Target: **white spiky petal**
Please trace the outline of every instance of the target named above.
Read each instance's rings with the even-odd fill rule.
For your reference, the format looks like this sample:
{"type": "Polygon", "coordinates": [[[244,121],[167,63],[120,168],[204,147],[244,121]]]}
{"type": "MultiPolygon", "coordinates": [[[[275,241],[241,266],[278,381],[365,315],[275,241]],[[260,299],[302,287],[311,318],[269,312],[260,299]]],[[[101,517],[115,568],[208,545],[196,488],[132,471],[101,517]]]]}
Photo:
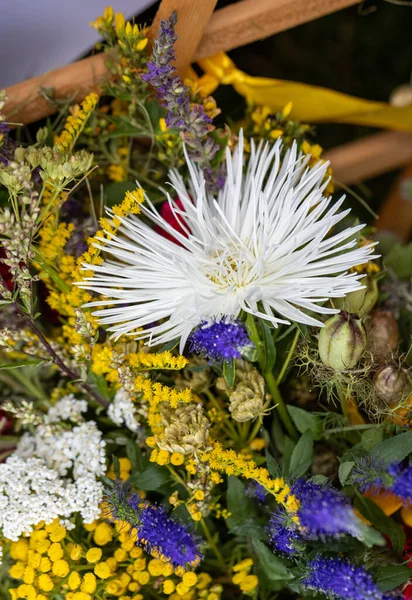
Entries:
{"type": "Polygon", "coordinates": [[[171,183],[182,204],[183,210],[167,195],[171,210],[187,235],[178,232],[162,218],[147,197],[142,209],[149,219],[171,235],[179,244],[164,237],[140,219],[132,216],[122,219],[117,235],[100,247],[114,258],[94,267],[94,275],[79,285],[104,295],[111,300],[91,302],[89,306],[112,305],[94,312],[116,337],[144,327],[144,331],[134,337],[146,338],[151,345],[180,339],[182,349],[191,330],[201,322],[228,316],[237,317],[242,310],[274,324],[297,322],[315,326],[323,325],[312,313],[329,314],[337,311],[323,305],[330,298],[341,297],[361,287],[358,274],[348,271],[372,258],[372,246],[357,247],[355,235],[363,226],[350,227],[338,233],[331,233],[332,228],[348,214],[349,210],[338,212],[345,197],[333,204],[323,194],[327,164],[318,164],[311,168],[307,168],[307,158],[297,153],[296,144],[281,159],[282,145],[280,140],[271,147],[261,145],[256,149],[253,143],[246,173],[244,172],[243,139],[241,135],[233,156],[226,150],[227,173],[225,185],[216,197],[207,191],[203,175],[186,156],[190,174],[189,189],[177,171],[170,173],[171,183]]]}

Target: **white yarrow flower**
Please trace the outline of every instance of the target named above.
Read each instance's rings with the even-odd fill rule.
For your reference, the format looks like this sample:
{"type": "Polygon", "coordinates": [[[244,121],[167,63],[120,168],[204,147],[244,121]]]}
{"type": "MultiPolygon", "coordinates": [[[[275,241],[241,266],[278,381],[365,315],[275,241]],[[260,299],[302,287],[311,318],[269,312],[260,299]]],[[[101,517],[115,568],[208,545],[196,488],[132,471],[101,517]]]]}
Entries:
{"type": "Polygon", "coordinates": [[[128,392],[124,388],[120,388],[116,393],[114,398],[107,411],[109,417],[113,422],[115,424],[120,427],[124,424],[129,430],[136,433],[142,428],[136,417],[135,407],[128,392]]]}
{"type": "Polygon", "coordinates": [[[92,265],[94,275],[79,285],[110,298],[93,302],[87,306],[112,305],[93,312],[116,338],[124,334],[147,340],[150,346],[180,338],[181,352],[192,329],[203,321],[238,316],[242,309],[275,325],[296,322],[314,326],[324,325],[313,313],[329,314],[338,312],[324,305],[327,299],[341,297],[360,288],[359,275],[348,270],[371,259],[372,245],[356,248],[355,234],[364,226],[360,225],[336,233],[332,230],[350,211],[338,212],[345,197],[333,204],[331,199],[323,196],[327,163],[307,167],[308,158],[298,154],[296,144],[281,157],[283,148],[280,140],[272,146],[251,144],[251,154],[246,172],[244,172],[243,137],[241,133],[238,146],[232,155],[226,150],[227,174],[225,185],[216,197],[206,190],[203,173],[186,157],[190,173],[189,189],[177,171],[170,172],[171,183],[183,206],[183,211],[168,194],[170,208],[187,235],[178,232],[162,218],[148,198],[141,208],[151,221],[173,237],[178,243],[166,239],[141,219],[130,216],[122,219],[118,233],[104,243],[104,250],[113,257],[99,266],[92,265]],[[136,335],[135,328],[146,328],[136,335]]]}

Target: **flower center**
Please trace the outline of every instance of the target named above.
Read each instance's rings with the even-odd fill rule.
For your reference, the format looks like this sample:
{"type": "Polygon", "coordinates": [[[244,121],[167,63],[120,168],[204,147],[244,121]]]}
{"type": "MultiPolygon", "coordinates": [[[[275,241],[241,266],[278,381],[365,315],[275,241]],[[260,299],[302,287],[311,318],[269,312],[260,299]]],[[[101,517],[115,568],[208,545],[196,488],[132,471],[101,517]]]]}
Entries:
{"type": "Polygon", "coordinates": [[[263,261],[257,259],[249,252],[235,248],[230,251],[227,249],[212,251],[205,269],[205,275],[222,290],[226,291],[230,288],[235,289],[244,288],[260,277],[263,270],[263,261]]]}

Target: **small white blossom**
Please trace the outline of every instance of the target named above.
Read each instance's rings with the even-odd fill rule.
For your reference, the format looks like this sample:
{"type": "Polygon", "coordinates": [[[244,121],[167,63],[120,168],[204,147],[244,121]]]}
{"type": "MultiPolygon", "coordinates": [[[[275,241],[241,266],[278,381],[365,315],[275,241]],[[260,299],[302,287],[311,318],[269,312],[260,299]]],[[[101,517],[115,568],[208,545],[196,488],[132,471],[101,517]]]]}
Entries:
{"type": "Polygon", "coordinates": [[[124,424],[130,431],[137,432],[141,427],[135,416],[135,407],[129,395],[124,388],[120,388],[116,393],[113,401],[108,408],[108,415],[113,422],[119,427],[124,424]]]}
{"type": "Polygon", "coordinates": [[[91,522],[99,516],[100,510],[99,506],[103,496],[103,485],[90,476],[80,478],[75,482],[60,478],[57,471],[47,467],[42,459],[34,458],[22,458],[16,455],[12,455],[4,463],[0,464],[0,526],[3,536],[11,540],[16,540],[24,533],[30,533],[35,525],[42,521],[49,523],[58,517],[69,518],[78,511],[86,522],[91,522]]]}
{"type": "Polygon", "coordinates": [[[51,408],[41,424],[36,427],[33,433],[25,433],[21,438],[14,454],[4,463],[0,465],[0,526],[5,537],[15,540],[23,533],[28,533],[41,521],[50,522],[58,517],[65,520],[68,526],[74,513],[79,513],[85,522],[90,523],[99,517],[101,503],[103,496],[103,485],[96,479],[105,473],[106,468],[105,445],[102,435],[94,421],[85,421],[80,413],[87,411],[87,404],[70,395],[62,399],[51,408]],[[73,425],[71,429],[67,429],[67,421],[72,421],[73,425]]]}
{"type": "Polygon", "coordinates": [[[46,420],[47,423],[53,423],[70,420],[75,423],[78,423],[83,421],[82,413],[87,412],[87,402],[84,400],[77,400],[72,393],[58,400],[55,405],[49,408],[46,420]]]}

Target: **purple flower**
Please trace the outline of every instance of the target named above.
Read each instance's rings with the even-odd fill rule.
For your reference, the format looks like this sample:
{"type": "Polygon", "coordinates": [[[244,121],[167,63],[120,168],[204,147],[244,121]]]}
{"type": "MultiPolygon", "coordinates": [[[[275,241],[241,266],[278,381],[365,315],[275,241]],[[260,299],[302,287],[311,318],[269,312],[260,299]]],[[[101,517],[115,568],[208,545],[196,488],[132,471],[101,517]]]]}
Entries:
{"type": "Polygon", "coordinates": [[[245,489],[245,493],[247,497],[255,499],[260,503],[263,504],[266,502],[266,497],[267,493],[264,487],[256,481],[252,481],[247,484],[245,489]]]}
{"type": "Polygon", "coordinates": [[[412,502],[412,467],[410,464],[403,468],[402,463],[393,463],[388,465],[383,461],[374,457],[367,457],[360,460],[356,466],[352,470],[352,481],[357,484],[362,492],[375,488],[377,491],[382,489],[393,492],[407,502],[412,502]]]}
{"type": "Polygon", "coordinates": [[[191,333],[189,337],[190,349],[191,351],[219,361],[229,361],[236,358],[241,358],[241,351],[246,348],[251,347],[252,343],[249,338],[246,327],[238,320],[235,321],[223,320],[222,321],[202,322],[197,330],[191,333]]]}
{"type": "Polygon", "coordinates": [[[118,480],[115,486],[106,490],[106,497],[109,507],[111,520],[119,520],[127,522],[136,533],[136,544],[153,555],[158,555],[171,563],[175,567],[180,566],[186,568],[196,565],[202,557],[199,547],[200,539],[191,533],[188,526],[168,516],[166,509],[163,505],[152,504],[142,499],[136,494],[130,494],[128,488],[118,480]]]}
{"type": "Polygon", "coordinates": [[[147,73],[142,74],[142,79],[153,86],[161,103],[167,109],[166,123],[168,128],[179,128],[181,136],[186,145],[189,156],[199,164],[200,168],[204,171],[206,180],[211,188],[218,189],[222,188],[222,173],[212,170],[211,162],[220,148],[208,134],[213,130],[212,120],[205,112],[203,105],[191,103],[191,97],[187,87],[176,73],[173,63],[175,59],[174,45],[177,39],[174,27],[177,20],[176,12],[173,12],[169,19],[161,21],[159,33],[154,43],[151,60],[147,64],[147,73]]]}
{"type": "Polygon", "coordinates": [[[378,589],[371,575],[362,567],[357,567],[348,561],[337,558],[325,558],[319,555],[307,564],[307,574],[302,582],[305,588],[325,594],[329,598],[333,599],[352,600],[382,600],[383,595],[378,589]]]}
{"type": "Polygon", "coordinates": [[[286,556],[295,556],[302,553],[305,548],[305,543],[302,535],[297,526],[290,519],[289,515],[283,509],[279,509],[272,514],[267,530],[269,534],[269,543],[273,548],[276,551],[286,556]]]}
{"type": "Polygon", "coordinates": [[[291,487],[291,493],[299,499],[300,505],[297,515],[299,519],[299,524],[306,540],[313,540],[325,537],[338,537],[347,534],[358,537],[361,532],[361,524],[354,512],[352,507],[344,495],[329,485],[325,486],[313,483],[302,478],[296,481],[291,487]]]}

